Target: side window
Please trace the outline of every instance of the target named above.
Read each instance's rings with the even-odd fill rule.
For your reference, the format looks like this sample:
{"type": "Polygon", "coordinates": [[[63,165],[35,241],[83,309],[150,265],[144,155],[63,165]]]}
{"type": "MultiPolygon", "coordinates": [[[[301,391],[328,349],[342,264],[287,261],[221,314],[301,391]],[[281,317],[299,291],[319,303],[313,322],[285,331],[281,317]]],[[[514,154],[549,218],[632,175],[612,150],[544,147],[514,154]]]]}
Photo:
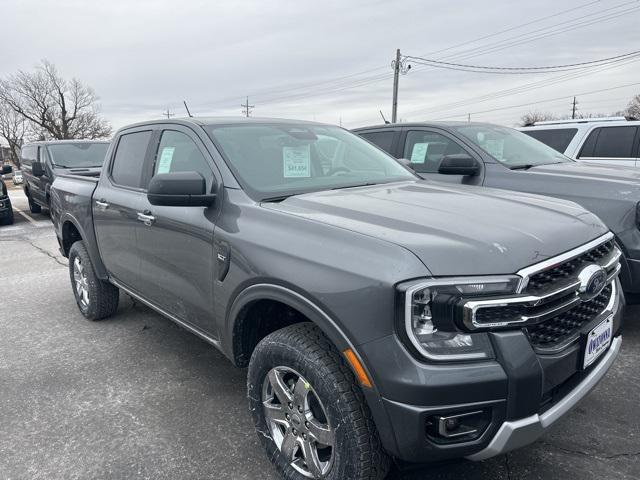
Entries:
{"type": "Polygon", "coordinates": [[[417,172],[426,173],[437,173],[443,156],[468,153],[458,143],[439,133],[424,131],[409,131],[406,137],[404,149],[404,158],[410,160],[417,172]]]}
{"type": "Polygon", "coordinates": [[[37,150],[37,146],[33,145],[31,146],[26,146],[22,148],[21,155],[22,161],[25,162],[30,165],[31,163],[32,162],[36,160],[37,150]]]}
{"type": "Polygon", "coordinates": [[[374,144],[388,153],[392,153],[393,142],[396,131],[380,131],[376,132],[361,133],[360,136],[370,142],[374,144]]]}
{"type": "Polygon", "coordinates": [[[193,140],[187,135],[179,131],[165,130],[162,134],[160,142],[156,153],[153,171],[153,175],[164,173],[192,171],[199,172],[205,179],[209,189],[213,182],[213,173],[209,164],[193,140]]]}
{"type": "Polygon", "coordinates": [[[636,133],[636,127],[628,126],[622,126],[620,127],[602,127],[594,129],[589,135],[580,153],[579,158],[593,157],[594,158],[633,158],[633,146],[636,133]]]}
{"type": "Polygon", "coordinates": [[[46,147],[45,146],[41,146],[40,148],[39,146],[39,152],[38,157],[40,162],[46,165],[49,159],[48,151],[46,147]]]}
{"type": "Polygon", "coordinates": [[[111,177],[116,184],[123,186],[137,188],[141,188],[142,184],[143,168],[147,149],[152,132],[150,131],[144,131],[121,135],[119,140],[111,169],[111,177]]]}
{"type": "Polygon", "coordinates": [[[577,129],[573,128],[566,129],[529,130],[522,132],[543,143],[561,153],[564,153],[569,144],[577,132],[577,129]]]}

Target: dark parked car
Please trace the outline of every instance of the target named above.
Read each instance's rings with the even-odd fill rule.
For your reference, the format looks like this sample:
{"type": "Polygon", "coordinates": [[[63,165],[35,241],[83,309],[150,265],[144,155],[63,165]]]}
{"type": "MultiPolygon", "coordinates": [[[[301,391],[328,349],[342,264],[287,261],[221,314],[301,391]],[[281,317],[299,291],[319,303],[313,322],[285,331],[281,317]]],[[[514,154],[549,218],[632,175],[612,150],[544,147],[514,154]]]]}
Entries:
{"type": "Polygon", "coordinates": [[[112,142],[100,177],[58,176],[52,188],[54,222],[62,254],[68,257],[70,280],[77,305],[84,316],[94,321],[116,313],[120,289],[219,348],[238,367],[248,366],[248,398],[258,437],[284,478],[383,479],[391,456],[414,462],[460,457],[481,460],[531,443],[582,399],[610,368],[620,348],[623,301],[617,277],[620,253],[609,230],[593,215],[572,202],[526,194],[424,182],[385,153],[341,128],[309,122],[226,118],[154,121],[120,129],[112,142]]]}
{"type": "Polygon", "coordinates": [[[628,300],[636,302],[640,299],[640,171],[636,168],[590,164],[574,161],[553,149],[515,129],[483,123],[451,122],[433,122],[389,125],[354,129],[356,133],[398,158],[402,158],[423,178],[458,184],[477,185],[546,195],[574,201],[600,217],[613,233],[623,252],[621,281],[628,300]]]}
{"type": "Polygon", "coordinates": [[[21,151],[22,165],[24,180],[24,192],[27,197],[31,213],[39,213],[43,207],[50,209],[50,188],[57,176],[62,173],[70,173],[79,175],[98,176],[109,144],[107,141],[84,140],[59,140],[57,141],[46,141],[30,143],[23,146],[21,151]]]}
{"type": "Polygon", "coordinates": [[[14,223],[14,215],[10,198],[9,199],[7,188],[5,182],[0,178],[0,224],[5,224],[5,225],[14,223]]]}

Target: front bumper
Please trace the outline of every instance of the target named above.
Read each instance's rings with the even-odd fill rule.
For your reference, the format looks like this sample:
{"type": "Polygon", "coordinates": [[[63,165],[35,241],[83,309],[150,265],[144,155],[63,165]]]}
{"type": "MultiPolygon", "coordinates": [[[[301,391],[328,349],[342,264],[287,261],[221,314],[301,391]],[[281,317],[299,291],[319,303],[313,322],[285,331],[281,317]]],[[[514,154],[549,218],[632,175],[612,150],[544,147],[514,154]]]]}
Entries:
{"type": "Polygon", "coordinates": [[[540,415],[536,414],[519,420],[504,422],[488,445],[480,451],[465,458],[475,461],[484,460],[530,444],[544,434],[547,429],[568,412],[594,388],[604,376],[615,360],[620,350],[622,337],[615,337],[608,351],[595,367],[580,384],[573,389],[561,400],[548,410],[540,415]]]}
{"type": "Polygon", "coordinates": [[[555,353],[542,353],[535,351],[525,333],[517,329],[491,333],[491,340],[497,355],[497,359],[473,363],[429,363],[415,358],[395,334],[358,346],[358,350],[368,368],[378,392],[364,390],[385,448],[391,455],[405,461],[421,463],[463,457],[473,460],[482,460],[532,443],[591,391],[612,365],[620,349],[625,300],[619,290],[612,310],[597,317],[584,328],[587,332],[613,312],[614,335],[611,346],[594,364],[582,371],[582,364],[584,355],[582,342],[578,341],[555,353]],[[490,419],[485,429],[475,438],[462,441],[440,442],[427,435],[427,425],[431,418],[465,413],[476,410],[486,410],[490,419]]]}

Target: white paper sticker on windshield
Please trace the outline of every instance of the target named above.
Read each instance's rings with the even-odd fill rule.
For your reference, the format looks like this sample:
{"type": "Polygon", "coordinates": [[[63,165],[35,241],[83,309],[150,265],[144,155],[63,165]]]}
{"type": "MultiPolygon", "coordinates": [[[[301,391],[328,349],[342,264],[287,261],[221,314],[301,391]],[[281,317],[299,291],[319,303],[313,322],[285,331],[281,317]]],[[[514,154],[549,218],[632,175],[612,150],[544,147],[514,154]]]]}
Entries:
{"type": "Polygon", "coordinates": [[[413,147],[411,157],[410,159],[411,163],[419,163],[421,164],[425,162],[427,152],[428,148],[428,143],[416,143],[413,147]]]}
{"type": "Polygon", "coordinates": [[[171,170],[171,165],[175,148],[176,147],[164,147],[161,153],[156,173],[158,174],[165,173],[169,173],[171,170]]]}
{"type": "Polygon", "coordinates": [[[484,149],[497,160],[502,160],[503,158],[504,144],[504,140],[488,139],[484,143],[484,149]]]}
{"type": "Polygon", "coordinates": [[[310,145],[304,145],[302,146],[287,146],[283,147],[283,176],[286,178],[303,178],[311,176],[310,167],[310,145]]]}

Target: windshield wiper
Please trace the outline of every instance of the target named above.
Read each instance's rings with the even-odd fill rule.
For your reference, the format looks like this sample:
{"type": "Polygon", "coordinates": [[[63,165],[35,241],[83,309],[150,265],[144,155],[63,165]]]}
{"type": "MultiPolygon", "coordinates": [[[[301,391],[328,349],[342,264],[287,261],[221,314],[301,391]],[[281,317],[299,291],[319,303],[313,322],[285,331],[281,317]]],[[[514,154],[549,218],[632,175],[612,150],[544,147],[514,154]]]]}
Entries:
{"type": "Polygon", "coordinates": [[[508,167],[512,170],[527,170],[538,165],[530,164],[526,164],[522,165],[519,165],[511,167],[508,167]]]}
{"type": "Polygon", "coordinates": [[[378,185],[378,183],[372,182],[367,182],[369,183],[365,183],[353,185],[348,185],[339,187],[335,187],[330,190],[337,190],[350,188],[354,188],[367,186],[371,186],[378,185]]]}
{"type": "Polygon", "coordinates": [[[277,196],[261,199],[261,203],[277,203],[286,200],[286,199],[296,195],[297,194],[290,194],[286,195],[283,195],[277,196]]]}

